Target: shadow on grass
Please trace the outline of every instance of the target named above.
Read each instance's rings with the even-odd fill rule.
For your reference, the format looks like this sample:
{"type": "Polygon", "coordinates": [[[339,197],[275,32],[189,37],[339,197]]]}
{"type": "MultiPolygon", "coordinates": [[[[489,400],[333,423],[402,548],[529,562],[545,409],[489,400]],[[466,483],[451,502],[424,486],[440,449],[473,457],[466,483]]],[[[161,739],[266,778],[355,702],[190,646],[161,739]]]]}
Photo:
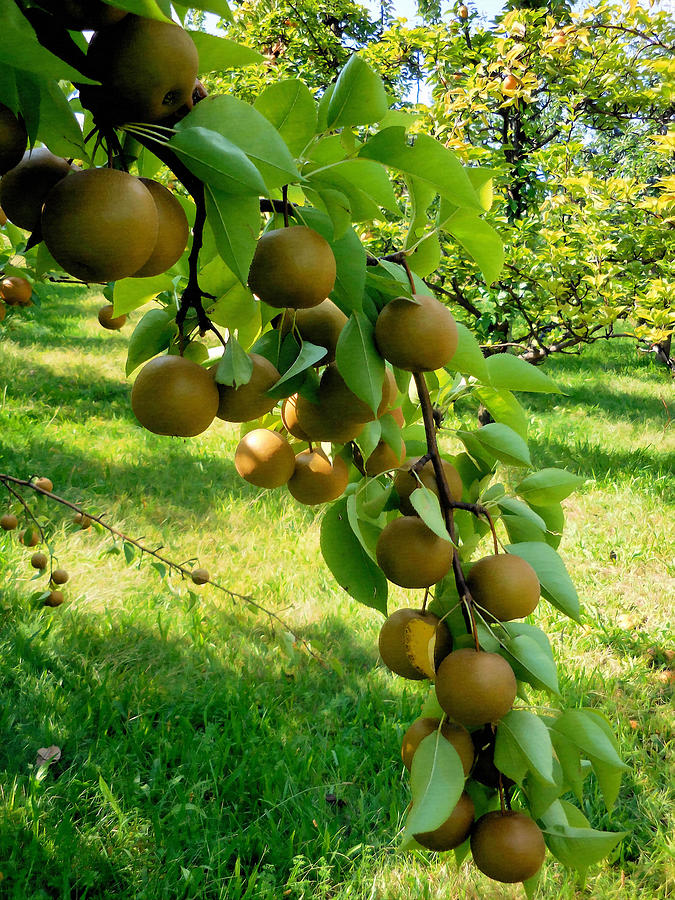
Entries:
{"type": "Polygon", "coordinates": [[[0,834],[4,896],[30,898],[39,896],[138,897],[230,897],[223,885],[240,865],[244,881],[262,864],[273,874],[269,897],[280,896],[294,861],[300,854],[314,860],[330,854],[337,869],[354,865],[344,854],[359,841],[368,844],[392,831],[391,810],[403,811],[407,801],[400,776],[397,723],[413,719],[418,702],[386,690],[374,669],[377,647],[350,631],[346,645],[344,625],[328,617],[321,628],[324,644],[347,665],[344,677],[302,655],[286,655],[268,628],[255,628],[227,610],[203,609],[180,600],[190,633],[172,636],[172,610],[148,612],[146,622],[126,614],[95,619],[66,606],[54,611],[24,608],[24,618],[13,615],[11,592],[3,602],[6,627],[1,641],[4,690],[13,702],[3,710],[0,767],[11,797],[4,795],[0,834]],[[63,756],[44,777],[31,768],[39,747],[59,745],[63,756]]]}
{"type": "MultiPolygon", "coordinates": [[[[624,394],[606,387],[601,383],[591,383],[584,386],[565,387],[566,395],[521,395],[521,401],[533,412],[547,412],[553,405],[563,410],[572,410],[579,409],[590,413],[595,412],[605,418],[617,421],[622,420],[633,423],[648,424],[658,427],[666,427],[668,423],[668,411],[659,398],[647,393],[630,393],[624,394]]],[[[665,401],[670,386],[666,383],[663,392],[665,401]]]]}
{"type": "Polygon", "coordinates": [[[675,501],[675,480],[672,475],[675,470],[675,453],[658,453],[656,448],[644,447],[631,451],[603,449],[593,442],[569,436],[567,440],[556,440],[552,438],[537,439],[531,436],[529,442],[533,458],[539,467],[553,466],[567,468],[574,472],[591,477],[601,482],[613,483],[620,479],[636,479],[648,485],[648,493],[660,497],[669,502],[675,501]]]}

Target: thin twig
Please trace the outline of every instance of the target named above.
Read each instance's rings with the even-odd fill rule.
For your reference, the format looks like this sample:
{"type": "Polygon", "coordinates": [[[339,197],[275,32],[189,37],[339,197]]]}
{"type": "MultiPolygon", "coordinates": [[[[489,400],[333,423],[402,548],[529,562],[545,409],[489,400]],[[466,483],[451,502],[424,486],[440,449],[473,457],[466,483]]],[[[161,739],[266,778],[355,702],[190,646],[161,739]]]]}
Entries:
{"type": "MultiPolygon", "coordinates": [[[[135,547],[142,553],[149,555],[184,577],[191,577],[193,571],[142,544],[141,539],[134,539],[103,521],[103,515],[98,516],[88,513],[79,506],[52,492],[45,490],[28,480],[20,479],[5,473],[0,473],[0,481],[8,491],[18,498],[36,523],[44,539],[44,535],[37,521],[30,510],[24,498],[12,488],[11,484],[26,487],[64,506],[97,523],[112,535],[135,547]]],[[[209,578],[205,582],[227,595],[230,599],[240,601],[260,611],[294,637],[316,661],[326,668],[326,662],[315,652],[304,638],[299,638],[277,614],[265,607],[249,595],[245,595],[225,587],[209,578]]]]}

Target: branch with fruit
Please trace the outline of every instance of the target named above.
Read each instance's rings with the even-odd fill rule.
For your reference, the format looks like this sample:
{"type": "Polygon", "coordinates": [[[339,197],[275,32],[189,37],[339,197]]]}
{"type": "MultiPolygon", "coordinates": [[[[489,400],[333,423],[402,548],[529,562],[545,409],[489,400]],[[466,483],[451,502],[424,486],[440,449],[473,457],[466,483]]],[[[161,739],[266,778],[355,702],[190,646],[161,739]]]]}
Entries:
{"type": "MultiPolygon", "coordinates": [[[[476,340],[415,273],[417,249],[430,235],[481,232],[480,242],[462,241],[489,283],[498,276],[504,256],[500,237],[482,218],[490,205],[491,171],[462,165],[455,153],[389,109],[384,84],[357,53],[317,99],[298,78],[266,86],[252,106],[230,95],[205,95],[198,80],[200,59],[256,64],[256,53],[222,39],[184,30],[158,7],[153,17],[97,4],[48,1],[41,16],[12,18],[13,28],[28,28],[51,73],[78,86],[85,126],[61,105],[57,130],[38,120],[37,136],[46,146],[25,152],[34,100],[2,96],[0,203],[8,216],[9,278],[22,277],[39,295],[41,281],[64,272],[87,283],[101,283],[109,304],[99,317],[108,329],[153,299],[130,336],[126,373],[137,372],[130,404],[141,426],[165,437],[194,438],[220,420],[241,425],[233,466],[253,488],[285,489],[296,502],[310,506],[330,503],[321,520],[321,554],[338,584],[356,600],[386,616],[379,643],[382,660],[395,674],[434,684],[404,740],[403,760],[411,770],[412,803],[402,843],[472,855],[481,872],[500,881],[534,883],[547,847],[562,862],[584,869],[612,850],[622,835],[594,831],[569,796],[582,800],[584,775],[593,766],[609,809],[617,798],[622,764],[609,723],[595,710],[564,709],[550,643],[532,619],[541,597],[575,621],[580,617],[578,597],[557,551],[564,523],[563,501],[582,480],[558,468],[535,469],[527,440],[527,419],[514,391],[557,392],[552,379],[511,354],[484,357],[476,340]],[[405,217],[393,184],[405,183],[410,219],[406,249],[380,259],[369,251],[365,222],[405,217]],[[420,606],[388,612],[389,585],[425,592],[420,606]],[[98,28],[84,52],[67,30],[85,26],[98,28]],[[557,710],[530,702],[530,692],[560,699],[557,710]],[[172,191],[153,178],[164,164],[171,171],[172,191]],[[489,534],[495,553],[471,561],[489,534]],[[474,427],[479,405],[490,412],[491,423],[474,427]],[[198,340],[212,330],[223,346],[210,348],[198,340]],[[68,143],[75,152],[56,155],[68,143]]],[[[104,529],[197,583],[209,581],[206,573],[189,571],[93,517],[104,529]]],[[[0,476],[17,501],[16,485],[45,493],[35,482],[0,476]]],[[[55,82],[46,77],[37,102],[46,102],[55,82]]],[[[260,609],[255,600],[220,590],[260,609]]],[[[87,514],[50,492],[50,498],[87,514]]]]}

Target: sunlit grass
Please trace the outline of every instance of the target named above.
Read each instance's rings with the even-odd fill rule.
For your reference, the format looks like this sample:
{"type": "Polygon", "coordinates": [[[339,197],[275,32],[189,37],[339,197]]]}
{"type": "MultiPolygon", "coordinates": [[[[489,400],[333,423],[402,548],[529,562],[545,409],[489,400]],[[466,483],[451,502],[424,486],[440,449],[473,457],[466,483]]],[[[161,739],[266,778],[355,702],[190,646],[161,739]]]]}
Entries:
{"type": "MultiPolygon", "coordinates": [[[[71,573],[65,606],[47,611],[34,598],[41,587],[14,536],[0,533],[0,667],[4,700],[0,712],[0,896],[23,898],[365,898],[383,900],[522,897],[522,888],[494,885],[466,864],[458,873],[450,858],[395,853],[396,834],[410,796],[398,757],[401,736],[419,708],[424,688],[395,678],[377,665],[378,615],[356,605],[338,589],[320,559],[315,512],[299,507],[284,491],[261,492],[240,481],[232,464],[237,429],[220,422],[190,442],[160,438],[140,430],[131,414],[123,368],[127,333],[102,332],[94,316],[100,301],[55,287],[53,305],[9,315],[0,337],[0,470],[18,475],[49,474],[59,492],[178,561],[199,560],[220,582],[276,611],[334,665],[324,668],[292,647],[267,619],[207,587],[190,592],[180,580],[163,581],[147,563],[126,565],[103,532],[78,530],[64,512],[40,500],[35,508],[50,519],[50,536],[60,563],[71,573]],[[33,766],[38,748],[61,746],[63,759],[40,777],[33,766]]],[[[567,504],[568,527],[560,548],[585,606],[583,625],[576,629],[548,608],[540,616],[560,659],[565,701],[601,707],[613,722],[629,769],[615,810],[607,816],[591,779],[586,813],[595,827],[631,832],[612,858],[590,872],[586,889],[579,889],[573,874],[551,861],[545,867],[540,897],[666,898],[675,886],[668,844],[672,837],[672,714],[673,482],[674,442],[668,418],[671,385],[662,370],[624,344],[552,361],[546,367],[568,393],[554,398],[522,395],[530,413],[533,452],[539,464],[567,466],[589,480],[567,504]]],[[[404,604],[408,592],[398,591],[393,602],[404,604]]]]}

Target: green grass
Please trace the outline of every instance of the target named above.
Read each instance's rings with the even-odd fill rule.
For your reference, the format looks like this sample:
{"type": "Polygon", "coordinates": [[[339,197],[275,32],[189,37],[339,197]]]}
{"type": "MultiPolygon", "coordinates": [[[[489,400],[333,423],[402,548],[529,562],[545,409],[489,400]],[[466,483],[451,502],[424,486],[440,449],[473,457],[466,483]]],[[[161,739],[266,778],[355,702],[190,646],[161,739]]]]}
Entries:
{"type": "MultiPolygon", "coordinates": [[[[389,675],[377,662],[378,615],[356,605],[337,588],[319,557],[316,513],[300,507],[284,491],[260,492],[239,480],[231,463],[237,431],[218,421],[204,436],[188,441],[162,439],[142,431],[133,419],[122,371],[128,332],[104,333],[94,321],[99,300],[84,292],[55,288],[52,303],[10,314],[0,334],[0,470],[22,477],[47,473],[62,494],[179,560],[198,558],[222,583],[274,609],[334,665],[325,668],[288,645],[280,628],[208,587],[192,593],[179,580],[163,581],[146,563],[126,565],[103,532],[77,530],[60,508],[37,499],[35,508],[50,521],[50,537],[61,565],[71,572],[66,604],[53,611],[36,600],[41,587],[14,535],[0,533],[0,898],[318,898],[382,900],[519,897],[523,889],[490,883],[467,864],[458,872],[449,857],[396,854],[396,836],[410,795],[399,759],[400,738],[418,711],[425,689],[389,675]],[[38,748],[58,744],[63,758],[46,771],[34,768],[38,748]]],[[[560,549],[579,588],[586,615],[577,629],[548,607],[540,616],[559,657],[565,702],[603,708],[617,730],[623,756],[630,765],[615,810],[607,816],[592,779],[585,811],[595,827],[630,832],[612,858],[591,871],[585,889],[558,863],[547,861],[539,897],[666,898],[675,886],[672,863],[673,799],[671,640],[674,457],[671,385],[663,371],[627,344],[616,343],[550,362],[546,369],[568,393],[554,398],[522,394],[531,417],[531,443],[537,464],[567,466],[590,480],[567,504],[568,528],[560,549]]],[[[403,606],[409,593],[398,591],[393,602],[403,606]]]]}

